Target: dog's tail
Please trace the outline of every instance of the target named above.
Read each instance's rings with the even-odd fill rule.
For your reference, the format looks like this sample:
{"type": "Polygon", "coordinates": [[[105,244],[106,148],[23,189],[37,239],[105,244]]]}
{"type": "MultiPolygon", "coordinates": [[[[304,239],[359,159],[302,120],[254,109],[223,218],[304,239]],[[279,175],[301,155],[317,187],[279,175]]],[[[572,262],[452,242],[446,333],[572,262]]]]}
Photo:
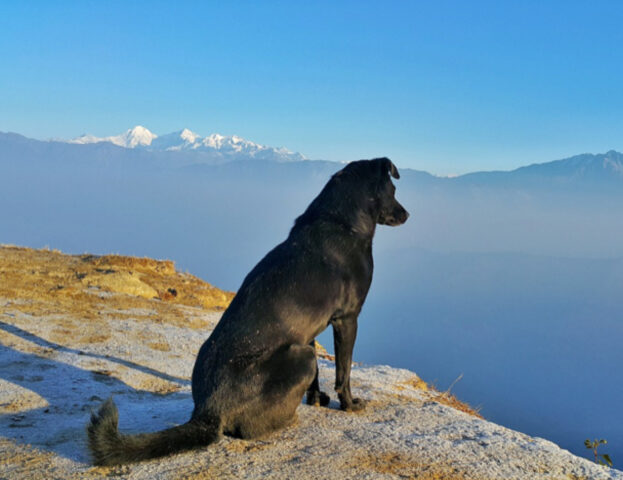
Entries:
{"type": "Polygon", "coordinates": [[[202,421],[192,420],[187,423],[158,432],[132,435],[121,434],[118,430],[118,411],[111,397],[100,408],[98,412],[92,414],[90,422],[87,427],[88,441],[94,464],[101,466],[123,464],[159,457],[209,444],[218,440],[220,433],[219,422],[210,420],[202,421]]]}

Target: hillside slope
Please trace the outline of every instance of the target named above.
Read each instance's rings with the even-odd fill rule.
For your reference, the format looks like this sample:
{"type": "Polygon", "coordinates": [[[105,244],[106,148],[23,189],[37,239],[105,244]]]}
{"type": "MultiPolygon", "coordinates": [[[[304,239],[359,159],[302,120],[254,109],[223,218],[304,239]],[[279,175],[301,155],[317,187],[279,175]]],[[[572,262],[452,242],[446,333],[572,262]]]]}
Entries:
{"type": "Polygon", "coordinates": [[[321,387],[333,396],[329,409],[301,405],[297,425],[255,442],[226,438],[211,447],[158,460],[119,468],[90,467],[84,429],[91,411],[112,394],[120,410],[120,430],[127,432],[146,432],[185,422],[192,409],[189,380],[196,351],[214,327],[232,296],[188,274],[176,272],[172,262],[116,256],[66,255],[52,251],[0,246],[0,478],[97,478],[112,477],[132,479],[290,478],[555,479],[623,479],[623,474],[574,456],[548,441],[527,436],[486,421],[448,395],[433,391],[412,372],[383,366],[354,366],[352,387],[370,403],[362,414],[341,413],[332,388],[334,368],[329,356],[320,359],[321,387]]]}

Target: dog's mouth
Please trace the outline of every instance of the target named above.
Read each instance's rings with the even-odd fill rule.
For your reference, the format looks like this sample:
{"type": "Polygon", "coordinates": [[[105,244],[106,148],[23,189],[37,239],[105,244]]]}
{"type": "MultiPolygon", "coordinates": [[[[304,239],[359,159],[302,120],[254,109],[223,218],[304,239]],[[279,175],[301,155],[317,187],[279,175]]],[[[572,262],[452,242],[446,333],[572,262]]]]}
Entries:
{"type": "Polygon", "coordinates": [[[398,226],[404,224],[407,220],[410,214],[401,206],[399,205],[388,214],[381,214],[378,221],[379,224],[390,226],[398,226]]]}

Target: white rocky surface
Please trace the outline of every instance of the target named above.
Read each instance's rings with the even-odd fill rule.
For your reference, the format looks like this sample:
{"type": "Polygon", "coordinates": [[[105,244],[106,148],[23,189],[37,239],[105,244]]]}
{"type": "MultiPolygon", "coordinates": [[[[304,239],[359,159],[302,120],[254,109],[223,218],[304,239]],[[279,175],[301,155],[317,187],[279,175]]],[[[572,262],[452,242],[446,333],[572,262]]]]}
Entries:
{"type": "Polygon", "coordinates": [[[162,322],[148,309],[99,311],[110,337],[104,342],[75,342],[69,333],[63,345],[47,340],[62,321],[62,315],[34,316],[22,313],[15,301],[0,300],[0,444],[0,478],[118,478],[136,479],[219,478],[394,479],[398,478],[453,479],[623,479],[623,473],[572,455],[550,442],[527,436],[436,402],[440,394],[416,387],[421,383],[414,373],[386,366],[353,366],[353,392],[369,401],[366,410],[359,414],[340,412],[332,387],[335,364],[323,358],[319,362],[322,388],[333,396],[329,409],[301,404],[296,425],[261,440],[248,441],[226,438],[216,444],[198,450],[130,466],[107,468],[90,467],[85,441],[85,427],[91,411],[112,394],[119,408],[121,432],[153,431],[186,421],[192,409],[189,379],[197,350],[220,316],[194,307],[179,307],[185,318],[203,321],[204,329],[183,328],[162,322]],[[159,347],[148,340],[165,338],[169,347],[159,347]]]}

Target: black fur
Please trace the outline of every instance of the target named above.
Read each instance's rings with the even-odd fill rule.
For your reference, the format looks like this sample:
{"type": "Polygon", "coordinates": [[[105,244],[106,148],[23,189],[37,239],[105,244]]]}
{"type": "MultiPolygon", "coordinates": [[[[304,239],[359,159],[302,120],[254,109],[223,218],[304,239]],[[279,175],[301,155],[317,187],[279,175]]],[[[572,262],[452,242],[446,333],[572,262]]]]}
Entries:
{"type": "Polygon", "coordinates": [[[307,390],[307,403],[327,405],[330,397],[319,390],[314,338],[330,324],[333,328],[336,359],[336,388],[342,410],[359,410],[365,406],[364,401],[351,395],[350,372],[358,317],[372,280],[372,240],[377,224],[400,225],[408,219],[408,213],[394,198],[395,188],[389,177],[399,178],[398,170],[388,158],[352,162],[335,174],[295,223],[287,239],[266,255],[247,276],[231,304],[210,336],[199,350],[192,377],[192,390],[195,407],[189,423],[151,434],[123,435],[117,431],[117,411],[111,399],[92,418],[88,428],[89,444],[95,464],[103,465],[127,463],[161,456],[214,442],[223,434],[253,439],[294,422],[296,409],[307,390]]]}

